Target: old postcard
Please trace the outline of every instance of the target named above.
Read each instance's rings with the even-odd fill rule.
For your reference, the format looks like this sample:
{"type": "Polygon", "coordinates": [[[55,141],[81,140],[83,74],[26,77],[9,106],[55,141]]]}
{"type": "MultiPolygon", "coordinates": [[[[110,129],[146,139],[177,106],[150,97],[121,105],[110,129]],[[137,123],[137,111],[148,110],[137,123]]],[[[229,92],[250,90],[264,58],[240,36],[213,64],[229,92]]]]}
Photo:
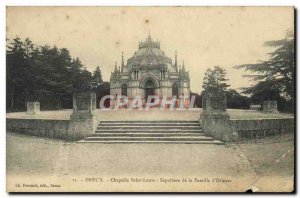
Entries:
{"type": "Polygon", "coordinates": [[[7,192],[294,192],[295,171],[294,140],[295,124],[294,120],[295,96],[295,56],[294,7],[33,7],[23,7],[7,6],[6,11],[7,29],[6,36],[6,174],[7,192]]]}

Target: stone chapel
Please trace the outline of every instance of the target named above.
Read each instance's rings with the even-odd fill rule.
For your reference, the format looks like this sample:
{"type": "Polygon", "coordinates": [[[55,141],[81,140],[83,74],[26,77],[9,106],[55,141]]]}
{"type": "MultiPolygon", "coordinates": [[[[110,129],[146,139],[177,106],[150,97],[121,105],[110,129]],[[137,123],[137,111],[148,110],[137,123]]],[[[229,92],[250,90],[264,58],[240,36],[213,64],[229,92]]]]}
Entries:
{"type": "MultiPolygon", "coordinates": [[[[166,97],[171,100],[173,97],[177,97],[176,105],[178,106],[180,96],[184,96],[187,98],[184,103],[184,107],[188,107],[190,102],[190,81],[189,72],[185,69],[184,60],[181,66],[177,63],[177,53],[175,50],[175,56],[174,63],[160,48],[160,42],[152,39],[150,34],[147,39],[139,43],[138,50],[134,53],[132,57],[128,59],[126,65],[124,62],[123,52],[122,52],[121,66],[118,66],[116,61],[114,70],[111,74],[110,83],[110,95],[114,96],[115,98],[120,95],[128,97],[129,102],[136,96],[141,96],[143,104],[145,104],[149,95],[155,95],[161,98],[166,97]]],[[[114,105],[115,100],[111,100],[111,106],[114,105]]]]}

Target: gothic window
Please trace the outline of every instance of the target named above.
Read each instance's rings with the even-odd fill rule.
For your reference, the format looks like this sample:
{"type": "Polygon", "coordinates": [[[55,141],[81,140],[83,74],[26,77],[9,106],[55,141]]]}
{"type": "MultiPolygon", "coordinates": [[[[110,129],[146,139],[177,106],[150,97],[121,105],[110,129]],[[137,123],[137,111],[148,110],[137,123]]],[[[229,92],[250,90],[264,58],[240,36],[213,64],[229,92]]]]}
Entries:
{"type": "Polygon", "coordinates": [[[166,70],[162,70],[161,69],[160,74],[161,79],[165,79],[166,75],[166,70]]]}
{"type": "Polygon", "coordinates": [[[174,83],[172,87],[172,96],[176,96],[177,99],[178,97],[178,87],[177,83],[174,83]]]}
{"type": "Polygon", "coordinates": [[[123,96],[127,96],[127,85],[125,84],[123,84],[121,90],[121,95],[123,96]]]}
{"type": "Polygon", "coordinates": [[[134,79],[137,80],[139,79],[139,71],[137,70],[135,70],[133,71],[134,75],[134,79]]]}

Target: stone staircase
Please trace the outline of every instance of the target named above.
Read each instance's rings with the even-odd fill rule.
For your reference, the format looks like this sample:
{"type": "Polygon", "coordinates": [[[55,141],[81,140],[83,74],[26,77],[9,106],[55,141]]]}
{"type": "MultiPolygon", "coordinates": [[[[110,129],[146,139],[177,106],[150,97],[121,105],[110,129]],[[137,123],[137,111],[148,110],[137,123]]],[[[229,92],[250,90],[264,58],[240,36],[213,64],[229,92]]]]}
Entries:
{"type": "Polygon", "coordinates": [[[210,137],[204,135],[198,121],[101,121],[99,124],[95,133],[88,136],[84,139],[79,141],[81,143],[117,143],[115,144],[124,143],[147,143],[178,144],[225,144],[222,142],[214,139],[210,137]]]}

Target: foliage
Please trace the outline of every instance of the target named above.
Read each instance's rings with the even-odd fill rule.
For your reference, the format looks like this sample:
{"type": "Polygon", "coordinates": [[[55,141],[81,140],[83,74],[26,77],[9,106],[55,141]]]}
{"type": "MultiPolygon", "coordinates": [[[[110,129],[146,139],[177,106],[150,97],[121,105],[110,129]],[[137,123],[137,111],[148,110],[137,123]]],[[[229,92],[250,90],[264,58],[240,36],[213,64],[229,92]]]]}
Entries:
{"type": "MultiPolygon", "coordinates": [[[[94,91],[96,91],[97,103],[97,108],[101,108],[99,106],[101,98],[107,95],[110,95],[110,83],[105,81],[103,83],[95,88],[94,91]]],[[[105,100],[105,107],[109,107],[110,105],[110,100],[105,100]]]]}
{"type": "Polygon", "coordinates": [[[214,93],[224,93],[227,91],[227,87],[229,87],[229,86],[226,82],[229,80],[225,78],[226,74],[226,70],[218,66],[214,66],[214,69],[207,69],[205,76],[203,80],[203,85],[202,87],[204,91],[205,94],[205,92],[214,93]]]}
{"type": "Polygon", "coordinates": [[[250,104],[250,99],[247,97],[242,95],[235,90],[233,89],[229,89],[226,93],[227,107],[233,109],[248,109],[250,104]]]}
{"type": "MultiPolygon", "coordinates": [[[[264,44],[269,47],[275,48],[273,52],[269,53],[269,59],[264,61],[259,61],[255,64],[244,64],[233,67],[237,69],[242,69],[256,73],[252,75],[245,75],[245,77],[251,78],[255,81],[259,82],[254,86],[244,89],[244,93],[253,94],[257,94],[259,92],[266,95],[265,91],[271,94],[268,85],[272,87],[272,91],[284,95],[286,100],[293,103],[294,99],[295,68],[295,60],[294,58],[295,54],[294,37],[294,33],[291,29],[286,33],[286,38],[279,40],[268,41],[264,44]]],[[[264,98],[265,100],[271,96],[269,95],[264,98]]],[[[278,97],[276,94],[274,97],[278,97]]]]}
{"type": "Polygon", "coordinates": [[[202,108],[202,102],[201,104],[202,98],[202,96],[196,93],[191,92],[190,94],[190,98],[192,98],[193,95],[195,97],[194,108],[202,108]]]}
{"type": "Polygon", "coordinates": [[[293,110],[288,106],[289,102],[287,101],[286,101],[285,97],[281,96],[280,90],[278,87],[279,85],[273,83],[273,81],[262,81],[256,84],[256,85],[245,90],[244,93],[249,94],[251,94],[250,101],[251,99],[251,103],[256,104],[260,104],[262,105],[265,100],[273,100],[277,101],[279,111],[289,111],[293,110]]]}
{"type": "Polygon", "coordinates": [[[97,87],[102,85],[103,84],[102,73],[99,66],[98,65],[93,73],[92,78],[92,86],[93,88],[97,88],[97,87]]]}
{"type": "MultiPolygon", "coordinates": [[[[203,82],[203,86],[202,86],[204,90],[202,94],[208,93],[223,94],[225,95],[227,102],[227,106],[228,108],[239,109],[248,109],[249,107],[250,101],[248,97],[244,96],[243,96],[235,90],[233,89],[228,89],[229,85],[227,83],[228,79],[226,79],[226,70],[218,66],[215,66],[214,69],[207,69],[203,82]]],[[[202,98],[201,95],[200,98],[202,98]]]]}
{"type": "Polygon", "coordinates": [[[29,37],[22,41],[18,36],[12,40],[7,40],[6,58],[7,78],[7,105],[8,111],[20,109],[20,110],[24,110],[27,101],[33,100],[37,100],[41,102],[41,107],[46,109],[61,108],[65,105],[69,107],[72,105],[72,92],[74,88],[84,85],[89,85],[91,81],[91,74],[84,66],[78,58],[72,58],[68,50],[65,48],[58,49],[56,46],[52,47],[45,45],[41,46],[33,44],[29,37]],[[47,102],[43,104],[42,100],[47,100],[47,102]]]}

